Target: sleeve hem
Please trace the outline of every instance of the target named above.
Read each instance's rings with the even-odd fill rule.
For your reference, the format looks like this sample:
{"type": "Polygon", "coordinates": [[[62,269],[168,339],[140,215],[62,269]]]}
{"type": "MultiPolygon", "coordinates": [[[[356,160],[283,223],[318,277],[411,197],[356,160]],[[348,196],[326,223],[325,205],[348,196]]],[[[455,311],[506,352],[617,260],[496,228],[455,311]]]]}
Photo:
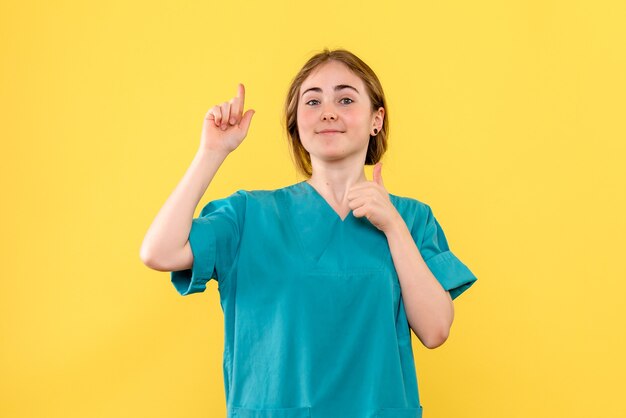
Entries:
{"type": "Polygon", "coordinates": [[[214,273],[216,252],[215,239],[215,234],[211,226],[202,218],[194,219],[189,237],[189,241],[194,258],[192,268],[183,270],[171,272],[171,281],[178,293],[183,296],[194,293],[203,292],[206,288],[206,283],[215,276],[214,273]]]}
{"type": "Polygon", "coordinates": [[[438,254],[425,261],[428,267],[445,290],[450,292],[451,297],[453,300],[472,286],[477,279],[467,266],[457,258],[455,254],[448,250],[438,254]]]}

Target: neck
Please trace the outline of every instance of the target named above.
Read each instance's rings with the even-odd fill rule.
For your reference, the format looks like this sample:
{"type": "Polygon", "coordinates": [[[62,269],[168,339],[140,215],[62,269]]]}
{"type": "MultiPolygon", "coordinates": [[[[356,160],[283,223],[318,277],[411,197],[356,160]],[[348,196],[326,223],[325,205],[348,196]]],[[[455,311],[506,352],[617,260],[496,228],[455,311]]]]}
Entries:
{"type": "Polygon", "coordinates": [[[313,170],[312,176],[306,181],[313,186],[324,195],[332,196],[335,200],[340,202],[345,200],[345,196],[350,188],[355,185],[362,182],[367,181],[363,167],[362,166],[355,170],[313,170]]]}

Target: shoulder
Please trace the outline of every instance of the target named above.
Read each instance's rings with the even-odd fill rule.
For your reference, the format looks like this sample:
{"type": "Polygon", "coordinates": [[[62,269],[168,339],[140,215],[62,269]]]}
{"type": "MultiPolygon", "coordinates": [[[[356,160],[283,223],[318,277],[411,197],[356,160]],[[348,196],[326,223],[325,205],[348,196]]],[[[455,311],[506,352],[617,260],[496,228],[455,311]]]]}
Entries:
{"type": "Polygon", "coordinates": [[[400,213],[401,215],[418,216],[426,214],[430,211],[430,206],[426,203],[422,201],[415,198],[404,196],[389,193],[389,198],[392,203],[400,213]]]}
{"type": "Polygon", "coordinates": [[[301,193],[303,193],[299,183],[273,189],[238,189],[231,194],[218,200],[223,200],[238,206],[247,207],[253,206],[255,207],[279,204],[285,201],[286,196],[301,193]]]}
{"type": "Polygon", "coordinates": [[[287,194],[292,194],[297,191],[297,187],[300,184],[298,183],[273,189],[240,189],[234,192],[231,196],[235,196],[236,195],[242,198],[252,201],[263,201],[276,199],[278,197],[283,196],[287,194]]]}
{"type": "Polygon", "coordinates": [[[414,237],[418,237],[422,236],[431,216],[432,211],[430,205],[418,199],[410,197],[396,195],[390,193],[389,196],[392,203],[396,208],[414,237]]]}

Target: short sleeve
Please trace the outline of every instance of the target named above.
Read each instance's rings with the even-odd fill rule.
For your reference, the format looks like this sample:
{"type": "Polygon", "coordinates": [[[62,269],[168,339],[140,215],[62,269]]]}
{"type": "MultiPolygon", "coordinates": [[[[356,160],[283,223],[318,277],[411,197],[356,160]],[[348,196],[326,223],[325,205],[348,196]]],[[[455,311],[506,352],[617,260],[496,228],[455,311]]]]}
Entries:
{"type": "Polygon", "coordinates": [[[477,279],[465,264],[457,258],[455,254],[451,252],[444,232],[429,206],[425,204],[426,210],[425,220],[416,223],[422,231],[422,233],[414,233],[414,238],[421,237],[421,240],[417,240],[419,250],[426,264],[445,290],[450,292],[451,298],[455,299],[472,286],[477,279]]]}
{"type": "Polygon", "coordinates": [[[193,219],[188,239],[194,259],[191,269],[170,272],[171,281],[178,293],[183,296],[190,294],[205,291],[208,280],[215,279],[220,283],[230,272],[234,265],[245,218],[246,198],[245,191],[240,190],[227,197],[211,201],[203,207],[199,216],[193,219]]]}

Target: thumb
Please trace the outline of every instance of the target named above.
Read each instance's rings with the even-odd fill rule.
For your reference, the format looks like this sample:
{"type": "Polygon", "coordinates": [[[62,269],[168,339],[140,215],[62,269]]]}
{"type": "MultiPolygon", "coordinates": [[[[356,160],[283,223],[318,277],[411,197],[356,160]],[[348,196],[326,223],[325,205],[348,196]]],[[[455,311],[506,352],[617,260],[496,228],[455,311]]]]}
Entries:
{"type": "Polygon", "coordinates": [[[247,135],[247,133],[252,117],[255,113],[254,109],[249,109],[249,110],[245,112],[239,124],[239,127],[245,131],[247,135]]]}
{"type": "Polygon", "coordinates": [[[384,187],[381,170],[382,172],[382,162],[378,162],[374,167],[373,172],[373,180],[378,184],[384,187]]]}

